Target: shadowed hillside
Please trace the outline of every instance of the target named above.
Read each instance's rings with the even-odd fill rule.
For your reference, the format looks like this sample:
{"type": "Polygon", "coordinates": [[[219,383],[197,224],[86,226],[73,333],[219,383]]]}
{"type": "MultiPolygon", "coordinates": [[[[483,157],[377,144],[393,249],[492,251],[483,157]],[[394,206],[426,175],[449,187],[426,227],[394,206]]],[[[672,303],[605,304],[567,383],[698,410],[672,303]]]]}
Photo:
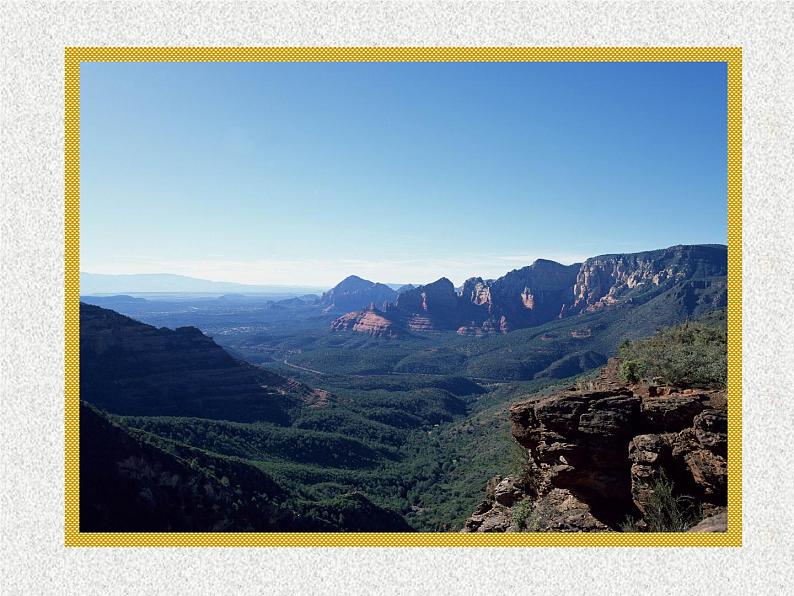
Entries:
{"type": "Polygon", "coordinates": [[[311,391],[280,376],[237,360],[194,327],[184,327],[173,330],[146,325],[109,310],[81,303],[80,359],[81,363],[81,398],[116,414],[135,415],[174,415],[249,421],[264,420],[284,424],[289,423],[289,412],[304,401],[313,399],[311,391]]]}

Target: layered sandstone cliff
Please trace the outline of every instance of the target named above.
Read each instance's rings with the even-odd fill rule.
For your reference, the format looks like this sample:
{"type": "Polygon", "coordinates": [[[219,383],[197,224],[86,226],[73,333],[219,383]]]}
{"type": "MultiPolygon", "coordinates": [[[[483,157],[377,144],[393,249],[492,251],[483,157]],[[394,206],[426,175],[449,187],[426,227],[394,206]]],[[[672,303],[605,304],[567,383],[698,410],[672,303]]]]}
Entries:
{"type": "Polygon", "coordinates": [[[390,319],[388,314],[372,305],[361,311],[355,311],[344,315],[336,319],[332,324],[332,331],[352,331],[369,335],[375,337],[398,337],[403,334],[400,326],[390,319]]]}
{"type": "Polygon", "coordinates": [[[680,245],[661,250],[630,254],[605,255],[589,259],[582,264],[577,273],[572,293],[572,301],[567,308],[571,312],[592,311],[631,300],[647,298],[672,285],[694,279],[707,279],[727,276],[727,248],[720,245],[702,245],[688,246],[680,245]]]}

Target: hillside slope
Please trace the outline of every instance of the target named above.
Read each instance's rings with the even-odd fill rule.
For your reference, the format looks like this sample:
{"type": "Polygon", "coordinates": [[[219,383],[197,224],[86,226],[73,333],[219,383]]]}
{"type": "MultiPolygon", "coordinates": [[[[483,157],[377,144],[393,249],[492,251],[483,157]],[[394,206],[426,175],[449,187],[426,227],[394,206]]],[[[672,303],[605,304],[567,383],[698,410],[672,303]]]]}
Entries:
{"type": "Polygon", "coordinates": [[[377,506],[360,493],[350,493],[323,500],[310,500],[283,488],[261,469],[242,459],[222,456],[165,439],[146,432],[125,427],[89,405],[82,402],[80,413],[80,524],[83,532],[108,531],[164,532],[172,531],[412,531],[400,515],[377,506]]]}
{"type": "Polygon", "coordinates": [[[128,415],[191,416],[243,421],[259,420],[285,424],[290,421],[290,412],[302,404],[321,400],[309,388],[278,375],[237,360],[194,327],[184,327],[174,330],[146,325],[110,310],[81,303],[80,348],[81,398],[113,413],[128,415]]]}

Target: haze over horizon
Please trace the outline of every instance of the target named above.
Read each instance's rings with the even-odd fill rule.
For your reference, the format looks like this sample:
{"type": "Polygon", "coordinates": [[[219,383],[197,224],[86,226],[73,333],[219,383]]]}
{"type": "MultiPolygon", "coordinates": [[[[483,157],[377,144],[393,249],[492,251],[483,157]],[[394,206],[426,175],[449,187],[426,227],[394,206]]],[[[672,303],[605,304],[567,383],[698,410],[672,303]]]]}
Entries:
{"type": "Polygon", "coordinates": [[[616,64],[176,64],[86,63],[81,66],[81,271],[106,274],[171,273],[209,280],[264,285],[331,287],[350,274],[385,283],[425,283],[447,276],[457,285],[470,276],[497,277],[542,257],[567,264],[600,254],[649,250],[677,244],[726,243],[726,96],[724,63],[616,64]]]}
{"type": "MultiPolygon", "coordinates": [[[[430,278],[410,280],[402,280],[386,279],[379,277],[384,271],[372,271],[372,275],[361,274],[361,264],[349,263],[357,272],[347,274],[329,283],[306,283],[302,284],[294,283],[257,283],[243,282],[232,279],[213,279],[166,272],[116,273],[80,272],[81,276],[85,275],[101,277],[130,278],[182,277],[192,280],[209,282],[215,284],[221,284],[249,286],[253,288],[284,289],[303,289],[309,291],[323,291],[331,288],[348,277],[355,276],[374,282],[378,282],[397,287],[405,284],[421,285],[430,283],[444,277],[448,278],[457,287],[471,277],[481,277],[485,279],[497,279],[514,269],[519,269],[532,264],[539,259],[551,260],[566,265],[583,262],[588,258],[602,255],[592,255],[569,261],[564,261],[543,257],[533,258],[516,255],[507,257],[495,257],[494,261],[490,261],[490,268],[494,268],[494,262],[523,261],[522,265],[517,265],[493,275],[474,274],[461,279],[453,278],[444,274],[430,278]]],[[[134,293],[152,291],[140,289],[136,290],[126,290],[134,293]]],[[[230,287],[220,291],[234,291],[230,287]]],[[[149,286],[155,281],[147,279],[149,286]]],[[[242,262],[239,266],[246,266],[242,262]]],[[[471,264],[470,260],[467,265],[471,264]]]]}

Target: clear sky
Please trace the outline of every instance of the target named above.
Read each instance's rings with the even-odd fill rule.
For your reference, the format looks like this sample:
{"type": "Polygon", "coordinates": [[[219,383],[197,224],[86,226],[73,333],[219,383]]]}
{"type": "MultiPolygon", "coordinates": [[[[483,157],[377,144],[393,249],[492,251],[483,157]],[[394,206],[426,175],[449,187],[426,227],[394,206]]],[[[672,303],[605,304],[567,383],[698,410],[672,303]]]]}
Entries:
{"type": "Polygon", "coordinates": [[[81,271],[97,273],[174,273],[241,283],[331,286],[351,273],[386,283],[425,283],[446,275],[456,284],[471,276],[496,277],[541,257],[569,263],[599,254],[654,249],[680,243],[726,243],[726,69],[724,64],[506,64],[339,64],[236,64],[88,63],[81,70],[81,271]]]}

